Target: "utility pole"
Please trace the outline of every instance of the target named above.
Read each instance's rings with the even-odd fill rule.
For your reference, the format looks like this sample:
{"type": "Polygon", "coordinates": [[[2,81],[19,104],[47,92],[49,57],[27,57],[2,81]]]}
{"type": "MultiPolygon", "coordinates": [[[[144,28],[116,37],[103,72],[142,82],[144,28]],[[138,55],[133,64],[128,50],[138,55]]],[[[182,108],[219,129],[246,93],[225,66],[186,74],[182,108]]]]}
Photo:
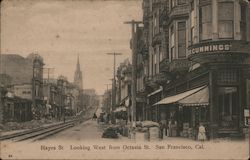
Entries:
{"type": "Polygon", "coordinates": [[[110,103],[109,113],[110,112],[112,111],[111,108],[112,103],[111,105],[112,102],[112,98],[110,94],[109,95],[109,90],[108,86],[113,84],[105,84],[107,87],[107,97],[108,95],[107,100],[109,100],[110,97],[110,102],[106,101],[108,102],[107,103],[107,106],[109,106],[109,103],[110,103]]]}
{"type": "Polygon", "coordinates": [[[48,83],[50,78],[50,73],[52,74],[54,74],[54,68],[42,68],[45,69],[47,72],[48,83]],[[51,72],[50,71],[51,71],[51,72]]]}
{"type": "Polygon", "coordinates": [[[132,81],[131,88],[132,94],[131,92],[132,100],[131,118],[131,124],[133,128],[133,125],[136,120],[136,99],[137,77],[136,71],[137,69],[137,38],[136,31],[138,27],[138,25],[142,23],[141,21],[137,21],[134,20],[130,21],[124,22],[124,24],[130,24],[132,27],[132,81]]]}
{"type": "Polygon", "coordinates": [[[113,72],[113,76],[112,91],[112,103],[111,110],[113,110],[116,104],[116,77],[115,79],[116,75],[116,56],[118,55],[122,55],[122,53],[118,53],[114,52],[115,53],[106,53],[106,54],[115,56],[114,57],[113,72]]]}

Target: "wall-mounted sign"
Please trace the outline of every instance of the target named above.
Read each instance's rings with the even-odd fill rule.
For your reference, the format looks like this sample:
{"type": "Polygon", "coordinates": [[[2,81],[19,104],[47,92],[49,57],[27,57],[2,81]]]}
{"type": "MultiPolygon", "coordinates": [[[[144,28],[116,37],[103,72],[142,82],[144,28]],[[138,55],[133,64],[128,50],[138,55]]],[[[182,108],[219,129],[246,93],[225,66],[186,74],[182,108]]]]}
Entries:
{"type": "Polygon", "coordinates": [[[191,52],[191,54],[195,54],[199,53],[210,52],[225,51],[230,51],[231,47],[231,45],[229,44],[206,44],[207,45],[198,46],[200,47],[195,47],[190,50],[191,52]]]}

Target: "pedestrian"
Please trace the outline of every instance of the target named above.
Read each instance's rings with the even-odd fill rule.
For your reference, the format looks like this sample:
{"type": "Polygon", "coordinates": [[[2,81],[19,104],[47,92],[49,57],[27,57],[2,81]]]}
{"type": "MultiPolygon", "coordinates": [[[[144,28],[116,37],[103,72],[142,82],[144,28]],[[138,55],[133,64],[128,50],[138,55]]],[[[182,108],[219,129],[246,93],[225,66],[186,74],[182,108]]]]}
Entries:
{"type": "Polygon", "coordinates": [[[204,125],[201,123],[200,123],[198,131],[198,140],[201,141],[205,141],[207,139],[206,136],[206,131],[204,125]]]}
{"type": "Polygon", "coordinates": [[[163,139],[163,134],[164,126],[162,122],[159,122],[159,138],[162,139],[163,139]]]}
{"type": "Polygon", "coordinates": [[[96,120],[97,116],[94,112],[94,114],[92,118],[94,120],[96,120]]]}

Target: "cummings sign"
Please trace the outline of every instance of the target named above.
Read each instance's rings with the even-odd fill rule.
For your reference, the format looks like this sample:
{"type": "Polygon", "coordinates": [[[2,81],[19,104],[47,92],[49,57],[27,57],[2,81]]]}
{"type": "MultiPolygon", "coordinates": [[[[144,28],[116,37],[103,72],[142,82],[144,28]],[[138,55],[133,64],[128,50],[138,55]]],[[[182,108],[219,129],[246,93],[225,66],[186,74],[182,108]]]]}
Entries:
{"type": "Polygon", "coordinates": [[[195,47],[191,49],[190,48],[191,54],[203,53],[206,52],[210,52],[225,51],[230,51],[231,47],[231,45],[229,44],[212,44],[210,45],[206,44],[208,45],[198,46],[200,47],[195,47]]]}

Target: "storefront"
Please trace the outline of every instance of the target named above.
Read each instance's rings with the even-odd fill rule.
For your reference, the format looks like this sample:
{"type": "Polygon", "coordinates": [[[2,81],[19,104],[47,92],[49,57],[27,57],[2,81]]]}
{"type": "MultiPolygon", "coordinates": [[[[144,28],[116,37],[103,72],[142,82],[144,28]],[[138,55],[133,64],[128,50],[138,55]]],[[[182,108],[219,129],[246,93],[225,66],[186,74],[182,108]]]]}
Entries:
{"type": "Polygon", "coordinates": [[[200,122],[207,123],[208,121],[207,116],[208,118],[209,109],[208,111],[209,103],[209,93],[208,86],[202,86],[182,93],[167,97],[158,102],[154,104],[155,108],[159,108],[159,118],[161,122],[167,124],[168,132],[169,130],[168,135],[171,136],[181,136],[186,137],[195,138],[196,134],[196,129],[199,125],[200,122]]]}

